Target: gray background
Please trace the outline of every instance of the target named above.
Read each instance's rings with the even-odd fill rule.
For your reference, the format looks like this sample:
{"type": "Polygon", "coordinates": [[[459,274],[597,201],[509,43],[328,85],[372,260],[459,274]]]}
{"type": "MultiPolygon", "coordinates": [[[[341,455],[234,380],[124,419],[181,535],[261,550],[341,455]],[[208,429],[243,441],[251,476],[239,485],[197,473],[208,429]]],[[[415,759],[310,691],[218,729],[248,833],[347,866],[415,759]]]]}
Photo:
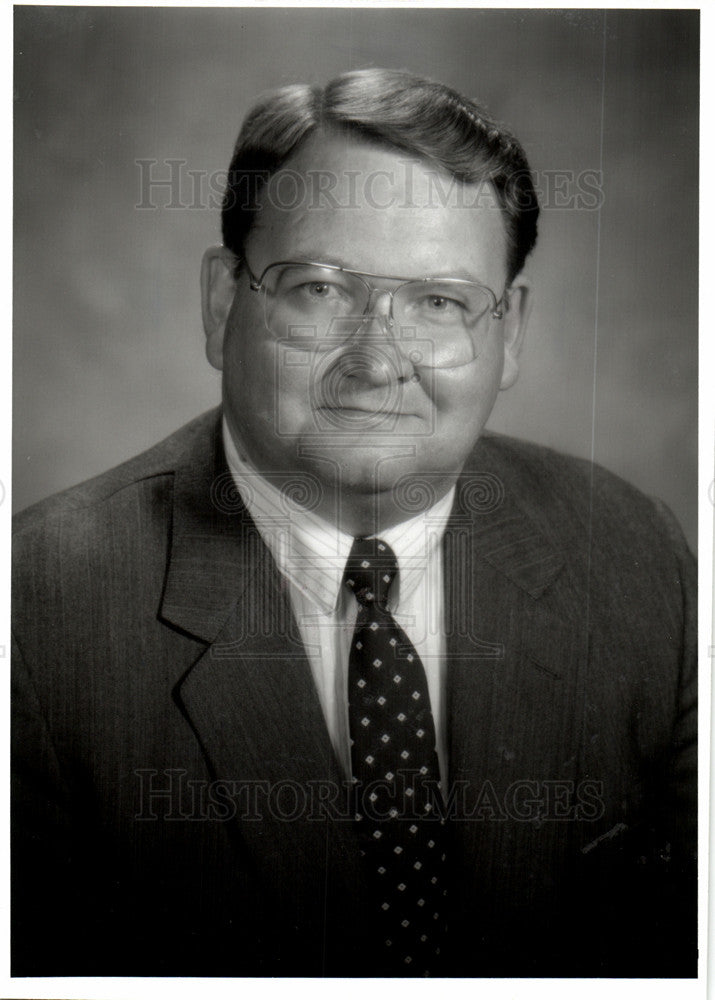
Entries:
{"type": "Polygon", "coordinates": [[[204,246],[219,241],[219,212],[209,207],[209,176],[218,185],[244,114],[260,91],[288,81],[324,81],[347,69],[376,65],[398,66],[435,77],[483,101],[522,138],[545,200],[538,245],[529,269],[538,290],[520,381],[498,401],[489,426],[578,455],[590,456],[671,505],[695,545],[697,515],[697,234],[698,12],[635,11],[566,11],[80,8],[16,7],[14,508],[19,508],[112,466],[156,441],[219,400],[219,379],[204,360],[197,275],[204,246]],[[154,177],[169,177],[168,159],[182,160],[177,209],[167,189],[154,189],[155,209],[143,209],[139,159],[157,160],[154,177]],[[577,202],[591,172],[603,169],[601,210],[577,202]],[[197,202],[189,170],[205,175],[197,202]]]}

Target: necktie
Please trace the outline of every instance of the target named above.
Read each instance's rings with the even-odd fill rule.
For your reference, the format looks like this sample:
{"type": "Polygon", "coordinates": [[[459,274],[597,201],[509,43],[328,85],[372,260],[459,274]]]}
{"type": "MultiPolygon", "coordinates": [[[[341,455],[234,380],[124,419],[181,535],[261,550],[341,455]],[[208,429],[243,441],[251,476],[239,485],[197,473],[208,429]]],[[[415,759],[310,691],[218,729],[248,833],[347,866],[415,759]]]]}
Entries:
{"type": "Polygon", "coordinates": [[[374,923],[377,967],[382,975],[407,976],[435,974],[445,928],[446,864],[444,819],[439,816],[439,766],[435,746],[435,731],[424,667],[412,643],[387,609],[388,590],[398,571],[396,556],[385,542],[374,538],[355,540],[345,571],[345,583],[360,604],[350,650],[348,688],[352,767],[356,802],[356,818],[374,923]]]}

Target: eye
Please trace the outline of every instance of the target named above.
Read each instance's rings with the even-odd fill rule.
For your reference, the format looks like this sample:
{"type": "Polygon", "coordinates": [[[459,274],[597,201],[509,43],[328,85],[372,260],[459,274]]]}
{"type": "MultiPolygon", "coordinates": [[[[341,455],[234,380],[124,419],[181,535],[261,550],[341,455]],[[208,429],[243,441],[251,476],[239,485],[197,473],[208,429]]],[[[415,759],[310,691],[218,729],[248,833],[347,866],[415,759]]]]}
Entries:
{"type": "Polygon", "coordinates": [[[324,281],[314,281],[301,284],[298,290],[304,295],[312,299],[329,299],[339,295],[342,291],[336,284],[324,281]]]}
{"type": "Polygon", "coordinates": [[[440,312],[447,312],[452,310],[464,308],[463,304],[455,299],[440,295],[429,295],[426,300],[426,305],[431,311],[440,312]]]}

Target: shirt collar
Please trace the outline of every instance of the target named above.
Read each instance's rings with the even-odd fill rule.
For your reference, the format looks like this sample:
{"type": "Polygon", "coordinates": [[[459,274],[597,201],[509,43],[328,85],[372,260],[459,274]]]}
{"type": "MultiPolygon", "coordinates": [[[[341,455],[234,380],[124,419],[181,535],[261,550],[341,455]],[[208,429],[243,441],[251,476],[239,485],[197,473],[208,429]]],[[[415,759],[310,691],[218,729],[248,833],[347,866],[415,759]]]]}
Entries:
{"type": "MultiPolygon", "coordinates": [[[[345,565],[353,543],[353,538],[305,507],[298,504],[270,481],[270,474],[259,473],[237,449],[224,417],[223,440],[227,463],[246,507],[282,574],[325,614],[332,614],[336,609],[344,574],[345,565]]],[[[454,498],[454,486],[446,495],[428,510],[382,532],[380,536],[395,552],[399,568],[397,581],[400,603],[409,598],[427,573],[429,560],[441,543],[454,498]]],[[[397,601],[391,591],[390,606],[396,611],[397,601]]]]}
{"type": "MultiPolygon", "coordinates": [[[[431,562],[440,548],[453,503],[455,491],[453,486],[450,491],[429,509],[421,512],[412,518],[391,527],[381,532],[380,537],[394,550],[398,563],[398,598],[400,605],[412,595],[427,573],[431,562]]],[[[389,602],[393,610],[397,610],[397,601],[391,591],[389,602]]]]}

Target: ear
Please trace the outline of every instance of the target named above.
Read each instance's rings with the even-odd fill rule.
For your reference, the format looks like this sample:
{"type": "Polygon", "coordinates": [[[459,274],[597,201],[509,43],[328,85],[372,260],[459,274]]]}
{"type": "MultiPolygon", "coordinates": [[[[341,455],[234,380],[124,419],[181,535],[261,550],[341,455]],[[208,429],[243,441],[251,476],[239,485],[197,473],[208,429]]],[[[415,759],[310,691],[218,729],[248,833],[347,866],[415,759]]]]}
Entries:
{"type": "Polygon", "coordinates": [[[223,363],[223,347],[226,324],[235,294],[236,284],[234,273],[236,261],[234,255],[224,247],[216,246],[207,249],[203,255],[201,273],[202,318],[206,337],[206,353],[211,366],[222,371],[223,363]]]}
{"type": "Polygon", "coordinates": [[[533,302],[531,284],[527,278],[519,276],[508,292],[508,299],[509,305],[504,314],[503,325],[504,351],[504,365],[500,385],[501,390],[511,387],[517,379],[519,371],[519,358],[523,345],[527,326],[533,302]]]}

